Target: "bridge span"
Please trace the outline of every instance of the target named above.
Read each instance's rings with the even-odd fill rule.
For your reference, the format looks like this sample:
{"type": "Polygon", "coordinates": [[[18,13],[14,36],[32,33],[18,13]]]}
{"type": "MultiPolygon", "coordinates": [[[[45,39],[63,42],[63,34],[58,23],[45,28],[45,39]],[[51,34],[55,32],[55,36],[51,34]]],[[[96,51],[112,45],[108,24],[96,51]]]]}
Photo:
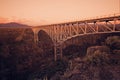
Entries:
{"type": "Polygon", "coordinates": [[[46,25],[36,26],[32,28],[32,29],[34,33],[34,40],[37,44],[39,42],[38,35],[39,31],[41,31],[41,30],[46,32],[50,37],[52,40],[54,44],[54,57],[55,61],[59,58],[57,57],[62,58],[62,45],[64,42],[65,41],[69,39],[72,39],[73,37],[89,34],[105,33],[120,32],[120,14],[115,14],[110,16],[105,17],[101,17],[93,19],[89,19],[77,21],[63,23],[55,24],[46,25]]]}

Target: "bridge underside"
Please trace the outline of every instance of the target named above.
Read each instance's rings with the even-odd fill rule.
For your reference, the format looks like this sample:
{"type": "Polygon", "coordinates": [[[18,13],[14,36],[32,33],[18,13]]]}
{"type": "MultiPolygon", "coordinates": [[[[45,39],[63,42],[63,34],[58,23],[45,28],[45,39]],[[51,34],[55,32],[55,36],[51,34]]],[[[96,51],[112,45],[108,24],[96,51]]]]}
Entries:
{"type": "Polygon", "coordinates": [[[46,52],[47,52],[51,50],[53,50],[54,45],[52,39],[50,37],[45,31],[41,30],[38,32],[38,43],[37,43],[39,47],[40,47],[46,52]]]}
{"type": "Polygon", "coordinates": [[[77,56],[78,58],[78,56],[83,57],[86,55],[87,48],[94,45],[100,45],[104,44],[100,42],[105,42],[105,39],[110,36],[120,36],[120,32],[112,32],[110,33],[103,33],[93,34],[89,34],[73,37],[73,38],[66,41],[62,44],[63,56],[67,56],[69,58],[73,58],[77,56]]]}

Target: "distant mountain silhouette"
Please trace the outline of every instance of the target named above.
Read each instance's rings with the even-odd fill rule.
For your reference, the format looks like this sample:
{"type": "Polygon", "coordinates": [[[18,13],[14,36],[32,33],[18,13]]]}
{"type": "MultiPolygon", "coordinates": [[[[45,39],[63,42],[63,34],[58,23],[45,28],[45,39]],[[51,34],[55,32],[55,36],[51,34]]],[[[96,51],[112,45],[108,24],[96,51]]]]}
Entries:
{"type": "Polygon", "coordinates": [[[32,26],[27,25],[14,22],[9,22],[11,23],[0,23],[0,27],[30,27],[32,26]]]}

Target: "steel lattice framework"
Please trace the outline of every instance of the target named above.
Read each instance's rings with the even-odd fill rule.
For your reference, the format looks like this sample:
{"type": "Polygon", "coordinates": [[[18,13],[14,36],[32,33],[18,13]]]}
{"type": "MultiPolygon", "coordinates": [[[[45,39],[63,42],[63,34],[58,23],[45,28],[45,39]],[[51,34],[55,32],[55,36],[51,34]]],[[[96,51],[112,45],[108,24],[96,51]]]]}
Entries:
{"type": "Polygon", "coordinates": [[[103,33],[120,32],[120,14],[113,14],[115,15],[101,17],[93,19],[88,19],[79,21],[69,22],[57,24],[45,25],[34,27],[32,28],[34,32],[34,38],[36,43],[39,42],[38,37],[38,33],[40,30],[44,30],[51,38],[54,43],[54,52],[55,60],[57,60],[57,56],[59,56],[60,55],[62,59],[62,48],[61,46],[63,42],[74,37],[86,34],[90,34],[103,33]]]}

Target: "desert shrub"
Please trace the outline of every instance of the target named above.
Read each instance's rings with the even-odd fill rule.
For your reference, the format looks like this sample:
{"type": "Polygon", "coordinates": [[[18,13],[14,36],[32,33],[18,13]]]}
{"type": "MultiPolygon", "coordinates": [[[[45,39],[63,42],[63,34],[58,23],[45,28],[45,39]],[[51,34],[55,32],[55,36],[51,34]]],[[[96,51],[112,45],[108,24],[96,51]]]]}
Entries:
{"type": "Polygon", "coordinates": [[[87,63],[98,66],[102,65],[106,65],[108,63],[109,59],[109,54],[108,54],[105,52],[101,52],[98,50],[96,50],[93,54],[89,55],[87,55],[85,59],[84,59],[87,63]]]}
{"type": "Polygon", "coordinates": [[[109,45],[111,49],[120,49],[120,36],[109,36],[111,37],[107,37],[107,40],[106,38],[105,42],[108,47],[109,45]]]}

